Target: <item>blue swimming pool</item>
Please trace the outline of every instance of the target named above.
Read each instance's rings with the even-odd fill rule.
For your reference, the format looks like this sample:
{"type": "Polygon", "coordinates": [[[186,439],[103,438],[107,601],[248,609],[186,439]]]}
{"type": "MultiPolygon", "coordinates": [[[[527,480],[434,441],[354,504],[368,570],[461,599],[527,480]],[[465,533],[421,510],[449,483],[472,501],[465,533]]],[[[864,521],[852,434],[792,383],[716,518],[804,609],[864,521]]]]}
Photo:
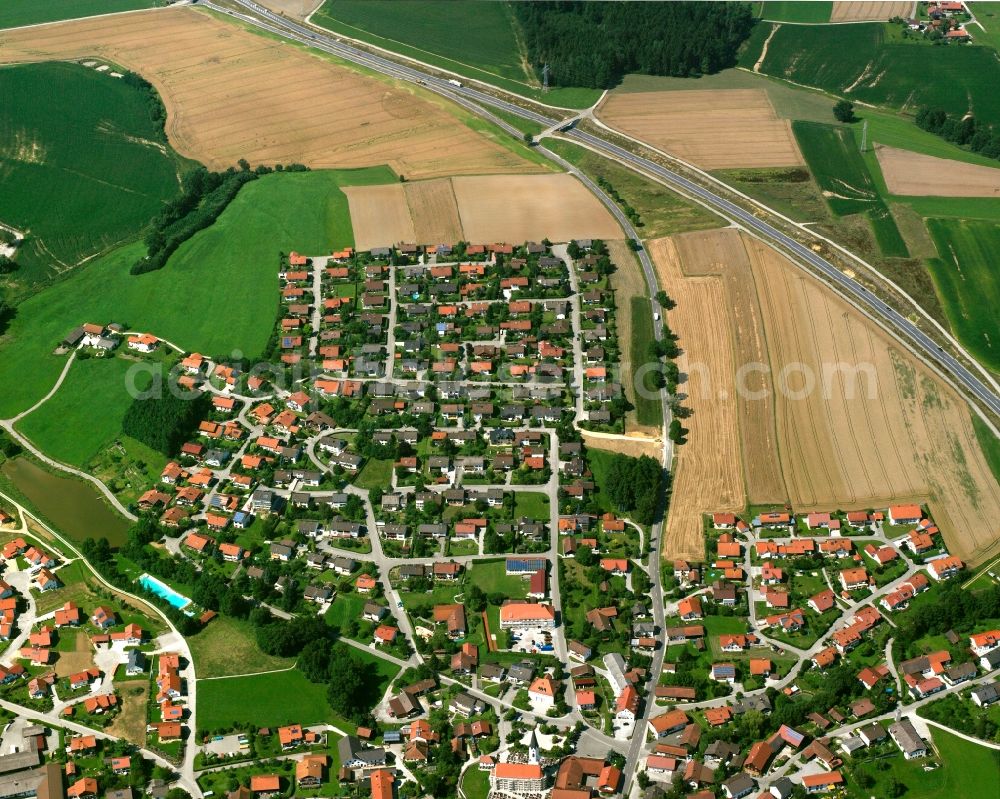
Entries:
{"type": "Polygon", "coordinates": [[[156,578],[148,574],[143,574],[138,578],[138,582],[145,588],[168,602],[173,607],[180,610],[185,608],[191,603],[190,599],[181,595],[164,583],[156,578]]]}

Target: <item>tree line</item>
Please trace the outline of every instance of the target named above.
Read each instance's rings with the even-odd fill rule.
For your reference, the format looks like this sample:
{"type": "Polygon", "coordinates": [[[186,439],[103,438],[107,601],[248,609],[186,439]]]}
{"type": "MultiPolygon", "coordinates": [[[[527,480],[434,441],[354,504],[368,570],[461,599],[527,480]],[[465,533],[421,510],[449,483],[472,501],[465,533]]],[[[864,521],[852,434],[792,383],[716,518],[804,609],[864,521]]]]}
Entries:
{"type": "Polygon", "coordinates": [[[953,143],[989,158],[1000,160],[1000,131],[995,130],[993,125],[978,120],[970,115],[963,116],[951,115],[943,110],[924,107],[916,114],[915,122],[922,129],[935,134],[953,143]]]}
{"type": "Polygon", "coordinates": [[[247,161],[241,158],[238,169],[231,167],[223,172],[211,172],[201,165],[185,175],[182,181],[182,191],[179,197],[167,204],[152,223],[152,228],[143,240],[148,252],[131,266],[130,273],[136,275],[158,270],[163,267],[177,248],[196,233],[212,225],[233,200],[245,184],[273,171],[308,171],[302,164],[278,165],[274,168],[262,165],[252,169],[247,161]]]}
{"type": "Polygon", "coordinates": [[[547,62],[550,69],[549,80],[552,85],[598,88],[610,88],[628,72],[679,77],[692,77],[735,66],[738,48],[749,35],[754,22],[750,5],[745,3],[632,3],[574,1],[517,3],[512,4],[532,64],[539,72],[547,62]]]}

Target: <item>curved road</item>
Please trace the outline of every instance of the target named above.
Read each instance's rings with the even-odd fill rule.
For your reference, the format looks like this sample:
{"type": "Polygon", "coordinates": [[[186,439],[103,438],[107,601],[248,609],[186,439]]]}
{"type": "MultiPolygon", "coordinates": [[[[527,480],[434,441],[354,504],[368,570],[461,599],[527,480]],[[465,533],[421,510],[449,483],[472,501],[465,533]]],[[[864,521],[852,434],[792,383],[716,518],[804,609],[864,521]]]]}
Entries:
{"type": "MultiPolygon", "coordinates": [[[[1000,397],[956,358],[944,350],[907,318],[809,248],[748,211],[675,172],[585,131],[573,129],[562,134],[620,163],[648,174],[696,199],[787,253],[800,267],[819,274],[834,285],[848,300],[878,320],[901,339],[908,347],[936,364],[940,370],[975,397],[996,416],[1000,416],[1000,397]]],[[[425,73],[417,69],[346,44],[336,36],[323,34],[316,29],[288,20],[249,0],[233,0],[252,14],[245,14],[213,4],[210,0],[193,2],[268,31],[316,48],[398,79],[418,83],[480,114],[485,113],[479,105],[489,106],[537,123],[547,129],[560,126],[560,121],[470,87],[425,73]]],[[[539,148],[548,158],[550,153],[539,148]]]]}

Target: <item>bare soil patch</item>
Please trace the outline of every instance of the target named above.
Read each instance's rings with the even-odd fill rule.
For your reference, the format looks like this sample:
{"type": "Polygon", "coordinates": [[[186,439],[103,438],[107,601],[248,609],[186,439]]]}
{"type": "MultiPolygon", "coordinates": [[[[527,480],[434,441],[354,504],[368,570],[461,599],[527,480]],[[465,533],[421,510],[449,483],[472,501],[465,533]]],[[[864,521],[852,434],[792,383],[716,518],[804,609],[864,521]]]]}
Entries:
{"type": "Polygon", "coordinates": [[[416,240],[412,221],[403,184],[396,183],[380,185],[349,187],[342,188],[348,199],[356,249],[363,251],[376,247],[389,246],[401,242],[411,242],[416,240]]]}
{"type": "Polygon", "coordinates": [[[117,684],[118,692],[122,706],[120,712],[108,729],[109,734],[119,738],[123,738],[137,745],[144,745],[145,741],[147,701],[149,689],[149,681],[144,679],[123,681],[117,684]]]}
{"type": "Polygon", "coordinates": [[[541,240],[546,237],[557,242],[583,237],[607,239],[622,238],[622,230],[606,208],[573,176],[566,174],[528,175],[457,177],[452,180],[465,239],[474,242],[541,240]]]}
{"type": "Polygon", "coordinates": [[[765,91],[758,89],[736,89],[732,90],[695,90],[640,92],[611,92],[598,110],[599,118],[606,124],[705,169],[795,166],[804,165],[788,121],[778,117],[765,91]]]}
{"type": "Polygon", "coordinates": [[[664,551],[671,557],[700,559],[704,552],[702,514],[710,510],[742,510],[746,504],[735,388],[734,350],[725,297],[726,286],[719,276],[687,277],[682,272],[682,262],[673,239],[659,239],[648,244],[657,267],[661,284],[678,305],[666,315],[671,328],[678,336],[683,353],[679,362],[680,372],[688,377],[677,390],[688,395],[685,404],[693,410],[693,416],[682,422],[689,430],[687,443],[676,448],[671,504],[663,538],[664,551]]]}
{"type": "Polygon", "coordinates": [[[459,123],[449,104],[339,66],[288,44],[265,38],[191,7],[176,7],[4,32],[3,62],[17,62],[100,57],[136,71],[154,83],[168,111],[167,132],[177,151],[219,170],[244,158],[255,164],[302,163],[319,168],[370,166],[384,163],[410,178],[457,174],[543,171],[495,141],[459,123]]]}
{"type": "Polygon", "coordinates": [[[870,2],[849,0],[834,2],[830,22],[886,21],[894,17],[908,17],[912,15],[915,3],[897,0],[877,1],[870,2]]]}
{"type": "Polygon", "coordinates": [[[323,0],[261,0],[261,5],[279,14],[295,19],[304,19],[323,4],[323,0]]]}
{"type": "Polygon", "coordinates": [[[660,439],[639,434],[628,434],[624,437],[607,438],[582,431],[585,446],[634,457],[645,455],[653,458],[659,462],[662,461],[662,443],[660,439]]]}
{"type": "Polygon", "coordinates": [[[1000,168],[971,164],[884,146],[876,145],[876,154],[889,191],[895,195],[912,196],[975,197],[1000,197],[1000,168]]]}
{"type": "MultiPolygon", "coordinates": [[[[55,664],[55,671],[58,676],[62,677],[85,670],[93,665],[93,650],[87,635],[81,631],[76,631],[75,636],[74,649],[70,651],[61,651],[55,664]]],[[[73,635],[75,634],[64,630],[59,635],[73,635]]]]}
{"type": "Polygon", "coordinates": [[[425,243],[453,243],[459,241],[463,234],[458,207],[452,183],[450,179],[440,179],[405,184],[405,195],[417,242],[425,243]]]}

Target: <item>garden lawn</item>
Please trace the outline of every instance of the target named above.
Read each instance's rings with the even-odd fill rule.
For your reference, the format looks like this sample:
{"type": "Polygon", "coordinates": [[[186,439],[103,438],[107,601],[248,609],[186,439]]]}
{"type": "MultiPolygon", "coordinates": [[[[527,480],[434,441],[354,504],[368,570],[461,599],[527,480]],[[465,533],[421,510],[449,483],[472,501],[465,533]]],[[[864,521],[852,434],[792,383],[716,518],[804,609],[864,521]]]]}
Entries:
{"type": "MultiPolygon", "coordinates": [[[[115,357],[91,358],[75,361],[62,385],[53,397],[18,423],[17,429],[51,457],[80,468],[121,434],[122,418],[133,400],[128,390],[130,370],[137,366],[137,362],[115,357]]],[[[140,392],[148,387],[150,378],[144,362],[141,376],[131,382],[140,392]]],[[[151,364],[158,371],[159,364],[151,364]]]]}
{"type": "Polygon", "coordinates": [[[391,486],[393,463],[392,459],[369,459],[363,466],[354,482],[355,486],[362,489],[371,490],[377,488],[388,490],[391,486]]]}
{"type": "Polygon", "coordinates": [[[499,593],[511,598],[525,598],[527,591],[527,580],[515,575],[507,575],[505,559],[476,562],[467,573],[467,581],[472,584],[478,585],[486,594],[499,593]]]}
{"type": "MultiPolygon", "coordinates": [[[[147,92],[94,70],[70,63],[44,63],[1,68],[0,77],[0,176],[4,185],[0,197],[0,220],[29,234],[15,256],[20,268],[13,276],[17,295],[90,257],[138,236],[164,204],[180,191],[179,174],[193,164],[172,151],[163,132],[150,115],[147,92]]],[[[12,15],[11,5],[26,11],[73,3],[6,0],[0,4],[0,25],[12,15]]],[[[88,0],[75,5],[87,5],[93,14],[103,3],[88,0]]]]}
{"type": "Polygon", "coordinates": [[[960,341],[982,362],[995,371],[1000,369],[1000,318],[996,310],[1000,305],[1000,276],[996,271],[996,253],[1000,251],[1000,224],[980,221],[927,219],[927,227],[940,256],[927,262],[941,301],[952,327],[960,341]]]}
{"type": "Polygon", "coordinates": [[[539,492],[519,492],[514,492],[514,519],[524,516],[541,521],[548,521],[550,514],[549,501],[547,495],[539,492]]]}
{"type": "Polygon", "coordinates": [[[164,4],[159,0],[4,0],[0,5],[0,28],[9,28],[139,9],[155,7],[164,4]]]}
{"type": "Polygon", "coordinates": [[[273,330],[279,302],[277,254],[295,249],[314,254],[353,244],[348,205],[340,186],[390,182],[395,176],[386,166],[365,169],[272,174],[247,184],[214,224],[184,243],[161,270],[138,276],[128,274],[130,266],[144,253],[142,243],[130,244],[96,260],[73,275],[20,303],[0,351],[0,385],[18,385],[17,392],[0,392],[0,417],[10,417],[34,404],[51,389],[65,361],[51,351],[76,326],[86,322],[108,323],[114,321],[164,337],[187,350],[198,350],[207,355],[230,356],[236,349],[252,359],[261,355],[273,330]]]}
{"type": "Polygon", "coordinates": [[[473,766],[465,771],[461,784],[461,791],[467,799],[487,799],[490,787],[489,772],[473,766]]]}
{"type": "Polygon", "coordinates": [[[333,715],[326,698],[326,685],[310,683],[300,671],[294,669],[277,673],[198,681],[198,728],[206,730],[225,729],[241,723],[261,727],[281,726],[294,723],[311,724],[330,721],[333,715]]]}
{"type": "Polygon", "coordinates": [[[251,625],[247,622],[219,615],[202,630],[188,639],[199,678],[251,674],[257,672],[288,669],[294,665],[294,659],[274,657],[262,652],[257,645],[251,625]]]}

